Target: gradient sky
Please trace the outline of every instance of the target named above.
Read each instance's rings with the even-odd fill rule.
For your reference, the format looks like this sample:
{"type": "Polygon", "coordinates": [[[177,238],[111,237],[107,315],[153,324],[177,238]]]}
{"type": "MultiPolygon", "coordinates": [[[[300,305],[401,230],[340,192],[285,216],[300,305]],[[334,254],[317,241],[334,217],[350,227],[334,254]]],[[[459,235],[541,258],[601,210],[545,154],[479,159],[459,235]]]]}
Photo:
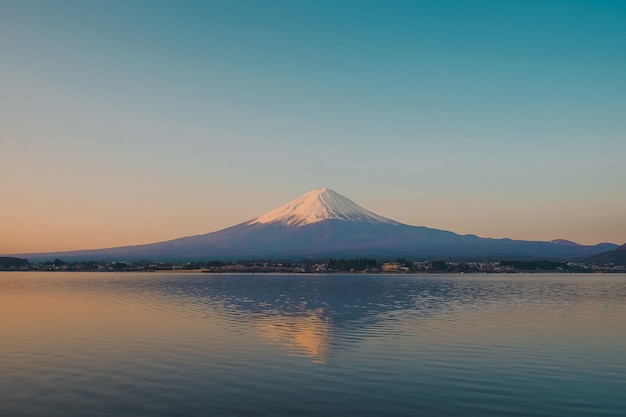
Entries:
{"type": "Polygon", "coordinates": [[[586,244],[626,242],[626,1],[339,1],[58,1],[2,0],[0,10],[0,254],[96,248],[145,243],[210,232],[251,219],[315,188],[329,187],[376,213],[401,222],[484,236],[536,240],[563,238],[586,244]]]}

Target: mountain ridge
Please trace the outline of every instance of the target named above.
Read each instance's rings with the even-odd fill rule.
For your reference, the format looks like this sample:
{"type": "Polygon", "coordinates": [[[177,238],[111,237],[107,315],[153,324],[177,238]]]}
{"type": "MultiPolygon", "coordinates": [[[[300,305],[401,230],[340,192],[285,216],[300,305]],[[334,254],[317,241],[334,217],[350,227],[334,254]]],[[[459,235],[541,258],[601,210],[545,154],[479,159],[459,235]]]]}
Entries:
{"type": "Polygon", "coordinates": [[[585,261],[591,263],[602,265],[607,265],[611,264],[616,265],[626,265],[626,243],[616,249],[604,252],[593,256],[586,259],[585,261]]]}

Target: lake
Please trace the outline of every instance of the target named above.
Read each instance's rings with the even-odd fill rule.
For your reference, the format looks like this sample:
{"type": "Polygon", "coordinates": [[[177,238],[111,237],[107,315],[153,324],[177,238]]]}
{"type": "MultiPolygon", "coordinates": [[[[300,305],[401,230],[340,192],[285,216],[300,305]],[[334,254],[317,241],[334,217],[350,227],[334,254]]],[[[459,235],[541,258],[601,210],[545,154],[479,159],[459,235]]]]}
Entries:
{"type": "Polygon", "coordinates": [[[403,275],[301,275],[170,273],[4,273],[0,273],[0,414],[8,416],[508,416],[624,416],[626,408],[626,274],[403,275]]]}

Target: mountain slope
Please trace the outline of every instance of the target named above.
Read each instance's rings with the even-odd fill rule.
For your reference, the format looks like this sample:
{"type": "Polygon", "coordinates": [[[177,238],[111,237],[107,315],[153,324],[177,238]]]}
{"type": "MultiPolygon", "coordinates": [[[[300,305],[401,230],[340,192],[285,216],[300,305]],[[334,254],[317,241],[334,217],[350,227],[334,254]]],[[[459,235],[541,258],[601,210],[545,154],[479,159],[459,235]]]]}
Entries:
{"type": "Polygon", "coordinates": [[[312,191],[283,206],[241,224],[211,233],[151,244],[94,250],[56,253],[21,255],[31,260],[52,259],[59,256],[66,260],[106,259],[127,260],[172,260],[300,259],[308,257],[409,257],[415,259],[432,259],[436,258],[457,259],[540,258],[565,260],[580,259],[617,247],[611,244],[591,246],[553,242],[539,242],[481,238],[473,235],[462,236],[452,232],[418,226],[405,225],[372,213],[332,190],[323,189],[312,191]]]}
{"type": "Polygon", "coordinates": [[[586,262],[601,265],[606,265],[610,264],[617,265],[626,265],[626,243],[618,248],[610,251],[604,252],[586,259],[586,262]]]}

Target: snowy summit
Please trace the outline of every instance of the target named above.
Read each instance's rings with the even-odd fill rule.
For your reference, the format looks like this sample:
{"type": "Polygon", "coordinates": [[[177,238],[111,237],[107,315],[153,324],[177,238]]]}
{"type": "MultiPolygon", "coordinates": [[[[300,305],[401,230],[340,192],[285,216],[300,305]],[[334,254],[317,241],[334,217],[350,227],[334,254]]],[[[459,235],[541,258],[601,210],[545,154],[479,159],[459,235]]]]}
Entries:
{"type": "Polygon", "coordinates": [[[327,188],[313,190],[279,208],[273,210],[254,219],[247,223],[248,225],[257,224],[280,223],[291,226],[301,226],[328,220],[339,220],[356,222],[400,224],[394,221],[375,214],[361,207],[345,197],[327,188]]]}

